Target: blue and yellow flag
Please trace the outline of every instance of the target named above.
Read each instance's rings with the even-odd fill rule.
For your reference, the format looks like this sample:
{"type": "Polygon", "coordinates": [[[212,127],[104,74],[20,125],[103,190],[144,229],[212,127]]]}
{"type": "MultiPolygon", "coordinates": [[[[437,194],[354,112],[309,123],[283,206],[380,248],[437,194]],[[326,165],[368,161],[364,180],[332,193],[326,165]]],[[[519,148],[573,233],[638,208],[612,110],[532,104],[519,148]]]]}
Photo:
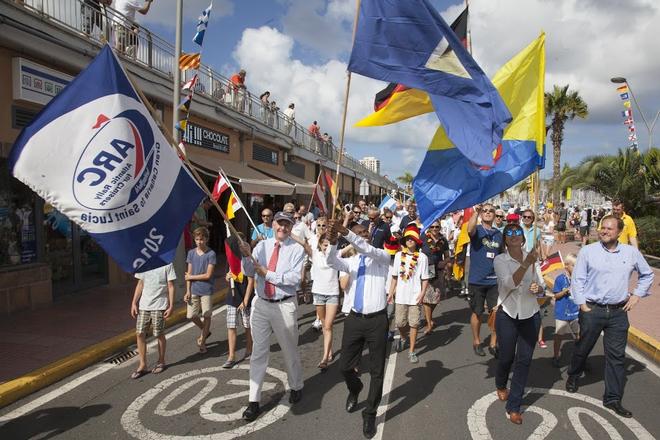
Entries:
{"type": "Polygon", "coordinates": [[[514,117],[504,132],[502,143],[492,150],[495,166],[486,168],[472,163],[452,144],[442,127],[438,128],[414,181],[414,191],[421,220],[424,225],[430,224],[445,213],[473,206],[509,188],[529,175],[539,167],[544,167],[545,116],[544,109],[545,47],[545,35],[543,32],[537,39],[520,52],[498,71],[493,82],[514,117]]]}
{"type": "Polygon", "coordinates": [[[491,155],[492,145],[500,143],[504,129],[511,120],[511,115],[497,90],[462,44],[459,38],[428,0],[361,0],[360,8],[354,43],[348,66],[349,71],[391,83],[395,83],[427,92],[437,116],[455,145],[469,160],[480,165],[493,166],[494,162],[491,155]]]}

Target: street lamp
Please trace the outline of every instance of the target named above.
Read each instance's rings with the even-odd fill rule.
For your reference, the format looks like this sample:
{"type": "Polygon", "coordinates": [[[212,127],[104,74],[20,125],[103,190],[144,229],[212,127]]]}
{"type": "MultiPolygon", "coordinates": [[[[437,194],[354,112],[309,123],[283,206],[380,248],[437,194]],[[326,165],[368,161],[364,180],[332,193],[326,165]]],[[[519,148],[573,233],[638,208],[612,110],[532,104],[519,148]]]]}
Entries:
{"type": "Polygon", "coordinates": [[[649,125],[645,116],[637,101],[630,85],[625,77],[612,77],[610,82],[617,84],[626,84],[638,111],[641,116],[647,130],[648,134],[648,150],[650,151],[652,144],[652,132],[658,119],[660,116],[660,111],[657,112],[650,126],[649,125]]]}

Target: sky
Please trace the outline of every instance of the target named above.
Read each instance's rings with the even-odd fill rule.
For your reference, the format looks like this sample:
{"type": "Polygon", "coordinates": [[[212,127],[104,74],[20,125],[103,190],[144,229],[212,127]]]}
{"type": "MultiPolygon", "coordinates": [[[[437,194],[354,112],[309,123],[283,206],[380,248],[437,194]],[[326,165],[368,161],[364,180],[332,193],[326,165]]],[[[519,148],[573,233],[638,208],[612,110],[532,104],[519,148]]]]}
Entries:
{"type": "MultiPolygon", "coordinates": [[[[649,125],[660,108],[660,40],[656,30],[660,28],[660,3],[656,0],[471,0],[469,21],[474,58],[490,78],[510,58],[544,31],[546,35],[546,92],[554,85],[569,85],[571,90],[577,90],[589,107],[588,119],[567,121],[562,152],[562,164],[576,165],[585,157],[596,154],[612,154],[630,145],[622,116],[623,106],[610,77],[621,76],[627,78],[649,125]]],[[[267,90],[282,109],[290,102],[296,102],[296,120],[306,127],[317,119],[322,132],[329,132],[338,145],[346,81],[346,67],[351,48],[351,39],[356,0],[214,0],[210,23],[205,37],[202,62],[228,77],[242,68],[247,71],[246,85],[251,92],[258,95],[267,90]]],[[[386,85],[382,82],[353,74],[348,106],[345,147],[352,157],[375,156],[381,160],[381,173],[394,178],[407,171],[415,175],[438,124],[437,116],[429,114],[384,127],[358,128],[351,125],[373,111],[373,96],[386,85]]],[[[147,16],[137,16],[140,22],[168,41],[174,42],[175,0],[155,0],[147,16]]],[[[183,51],[198,50],[192,41],[198,16],[211,0],[184,0],[183,51]]],[[[464,8],[464,2],[452,0],[430,0],[449,24],[464,8]]],[[[647,130],[638,111],[634,108],[640,150],[648,148],[647,130]]],[[[547,165],[541,176],[550,177],[552,168],[551,145],[548,145],[547,165]]],[[[658,128],[653,144],[660,145],[660,132],[658,128]]]]}

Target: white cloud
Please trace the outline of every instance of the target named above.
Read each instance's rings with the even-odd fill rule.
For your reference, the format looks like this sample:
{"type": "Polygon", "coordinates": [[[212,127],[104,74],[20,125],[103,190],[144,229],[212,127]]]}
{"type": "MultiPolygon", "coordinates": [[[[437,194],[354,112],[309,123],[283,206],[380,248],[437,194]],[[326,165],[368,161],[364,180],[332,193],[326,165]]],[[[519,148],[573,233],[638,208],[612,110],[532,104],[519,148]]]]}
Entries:
{"type": "MultiPolygon", "coordinates": [[[[143,16],[138,14],[138,20],[145,25],[154,24],[162,25],[167,27],[175,28],[176,14],[175,2],[172,0],[160,0],[158,1],[153,1],[152,5],[147,15],[143,16]]],[[[209,6],[212,0],[185,0],[183,7],[183,19],[184,23],[190,21],[196,22],[201,13],[209,6]]],[[[214,0],[211,15],[211,22],[224,16],[232,15],[234,10],[234,3],[230,0],[214,0]]]]}

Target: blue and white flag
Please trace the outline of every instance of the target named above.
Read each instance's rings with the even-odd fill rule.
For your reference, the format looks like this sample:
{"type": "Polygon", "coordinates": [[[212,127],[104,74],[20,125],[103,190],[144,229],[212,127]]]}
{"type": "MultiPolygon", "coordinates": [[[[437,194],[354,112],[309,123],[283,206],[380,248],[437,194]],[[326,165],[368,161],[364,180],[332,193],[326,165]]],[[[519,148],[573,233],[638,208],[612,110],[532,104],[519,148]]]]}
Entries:
{"type": "Polygon", "coordinates": [[[396,208],[397,201],[393,198],[388,195],[386,195],[384,199],[382,201],[379,207],[379,209],[381,212],[386,208],[392,211],[394,211],[396,208]]]}
{"type": "Polygon", "coordinates": [[[20,134],[9,156],[9,165],[11,173],[87,232],[126,272],[143,272],[172,262],[184,227],[205,195],[163,136],[133,87],[110,47],[106,45],[95,59],[59,94],[50,102],[20,134]]]}
{"type": "Polygon", "coordinates": [[[207,28],[210,15],[212,7],[212,2],[202,13],[198,18],[197,31],[192,41],[201,46],[202,46],[206,28],[207,28]]]}

